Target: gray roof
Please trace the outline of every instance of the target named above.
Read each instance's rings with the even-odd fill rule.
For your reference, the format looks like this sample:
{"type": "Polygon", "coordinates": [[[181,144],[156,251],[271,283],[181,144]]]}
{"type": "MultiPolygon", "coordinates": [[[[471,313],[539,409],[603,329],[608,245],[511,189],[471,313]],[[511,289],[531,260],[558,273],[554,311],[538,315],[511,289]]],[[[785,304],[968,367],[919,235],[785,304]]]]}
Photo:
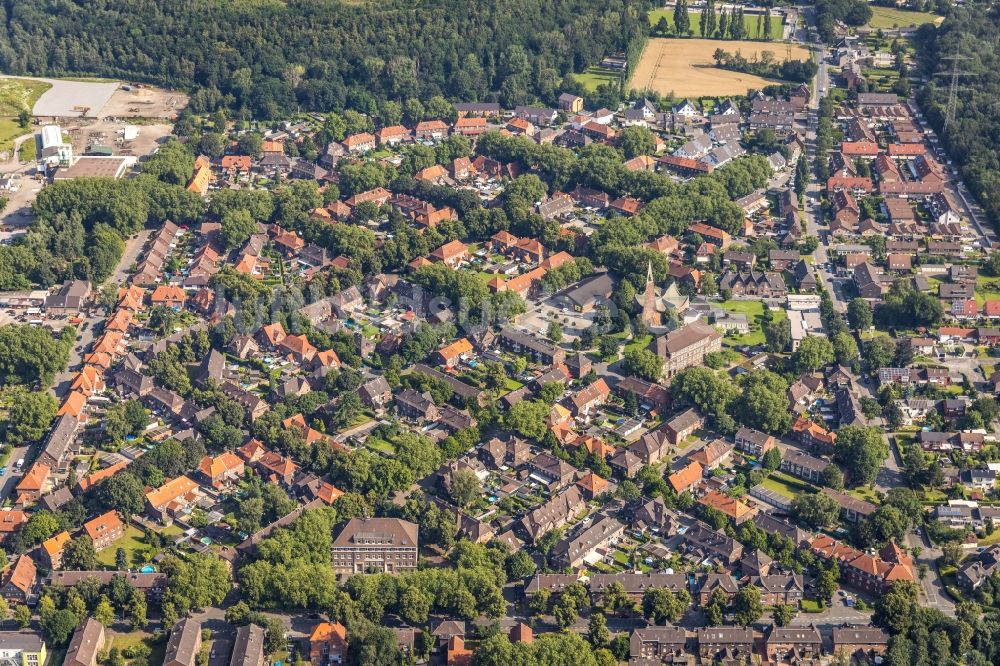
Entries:
{"type": "Polygon", "coordinates": [[[104,642],[104,628],[99,622],[92,618],[87,618],[76,630],[69,645],[64,661],[64,666],[90,666],[96,663],[98,653],[104,642]]]}
{"type": "Polygon", "coordinates": [[[192,618],[185,618],[172,628],[164,659],[164,666],[170,666],[174,664],[194,665],[198,654],[198,649],[200,640],[201,624],[192,618]]]}
{"type": "Polygon", "coordinates": [[[229,666],[261,666],[264,662],[264,630],[255,624],[238,627],[231,661],[229,666]]]}

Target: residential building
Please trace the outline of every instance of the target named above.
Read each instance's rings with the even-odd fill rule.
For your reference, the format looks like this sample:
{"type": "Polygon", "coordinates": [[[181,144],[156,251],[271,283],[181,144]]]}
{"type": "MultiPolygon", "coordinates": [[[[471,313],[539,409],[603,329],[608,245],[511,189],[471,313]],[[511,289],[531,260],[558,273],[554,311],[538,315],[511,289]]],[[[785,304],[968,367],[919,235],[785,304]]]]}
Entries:
{"type": "Polygon", "coordinates": [[[93,542],[95,551],[99,551],[111,545],[116,541],[124,536],[125,527],[116,511],[109,511],[85,523],[84,529],[93,542]]]}
{"type": "Polygon", "coordinates": [[[777,445],[776,439],[772,436],[754,429],[743,426],[737,432],[735,436],[735,442],[737,450],[759,457],[777,445]]]}
{"type": "Polygon", "coordinates": [[[63,666],[97,666],[98,654],[104,646],[105,638],[105,629],[103,625],[92,617],[87,617],[75,631],[69,645],[63,662],[63,666]]]}
{"type": "Polygon", "coordinates": [[[629,647],[630,663],[686,663],[686,632],[683,627],[673,626],[649,626],[644,628],[633,630],[629,640],[629,647]]]}
{"type": "Polygon", "coordinates": [[[772,625],[771,629],[765,641],[765,649],[768,660],[772,663],[800,663],[819,657],[822,653],[822,639],[819,632],[814,625],[804,626],[789,626],[781,627],[772,625]]]}
{"type": "Polygon", "coordinates": [[[45,643],[40,633],[25,631],[0,631],[0,663],[12,666],[44,666],[48,655],[45,643]]]}
{"type": "Polygon", "coordinates": [[[16,604],[25,604],[32,595],[37,575],[37,571],[34,561],[27,554],[22,554],[0,574],[0,596],[7,601],[9,605],[16,604]]]}
{"type": "Polygon", "coordinates": [[[346,660],[348,647],[346,629],[340,622],[321,622],[314,628],[309,637],[309,649],[310,661],[313,666],[325,666],[342,663],[346,660]]]}
{"type": "Polygon", "coordinates": [[[229,666],[263,666],[265,659],[264,645],[265,633],[264,629],[255,624],[248,624],[237,628],[234,644],[229,666]]]}
{"type": "Polygon", "coordinates": [[[586,502],[578,486],[574,484],[536,508],[527,513],[522,519],[520,524],[530,541],[535,542],[544,534],[549,531],[563,526],[586,508],[586,502]]]}
{"type": "Polygon", "coordinates": [[[202,647],[201,622],[189,617],[178,622],[171,630],[164,657],[163,666],[195,666],[202,647]]]}

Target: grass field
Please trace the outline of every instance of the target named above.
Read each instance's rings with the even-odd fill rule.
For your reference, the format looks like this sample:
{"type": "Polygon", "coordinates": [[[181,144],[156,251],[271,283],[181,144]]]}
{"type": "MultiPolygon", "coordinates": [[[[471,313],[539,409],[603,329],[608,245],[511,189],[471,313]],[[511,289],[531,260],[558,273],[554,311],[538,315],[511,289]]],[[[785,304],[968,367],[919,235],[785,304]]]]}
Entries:
{"type": "Polygon", "coordinates": [[[48,83],[33,80],[13,78],[0,78],[0,116],[15,116],[23,109],[31,110],[39,97],[52,86],[48,83]]]}
{"type": "Polygon", "coordinates": [[[868,25],[873,28],[915,27],[928,23],[939,23],[943,21],[943,17],[930,13],[910,11],[886,7],[872,6],[873,15],[868,25]]]}
{"type": "MultiPolygon", "coordinates": [[[[730,300],[720,304],[723,310],[734,313],[738,313],[746,315],[751,325],[751,331],[744,335],[733,337],[726,336],[723,340],[723,344],[729,347],[754,346],[765,343],[765,337],[761,326],[760,319],[763,315],[763,302],[753,300],[730,300]]],[[[775,321],[782,321],[788,317],[784,310],[778,310],[771,313],[775,321]]]]}
{"type": "MultiPolygon", "coordinates": [[[[665,18],[670,30],[674,31],[674,10],[670,8],[660,8],[650,11],[649,16],[650,27],[656,27],[661,17],[665,18]]],[[[744,22],[746,38],[751,39],[763,39],[763,35],[759,33],[757,16],[744,16],[744,22]]],[[[770,20],[771,26],[770,35],[772,39],[781,39],[783,33],[782,20],[780,16],[772,16],[770,20]]],[[[701,11],[688,10],[690,29],[697,35],[701,11]]]]}
{"type": "Polygon", "coordinates": [[[22,142],[19,148],[19,159],[23,162],[30,162],[36,159],[37,149],[36,142],[33,137],[22,142]]]}
{"type": "Polygon", "coordinates": [[[978,276],[975,294],[975,299],[980,306],[988,300],[1000,300],[1000,279],[983,276],[978,276]]]}
{"type": "Polygon", "coordinates": [[[780,494],[790,499],[793,499],[803,492],[810,493],[815,492],[816,488],[809,484],[781,472],[772,472],[771,475],[762,482],[763,486],[780,494]]]}
{"type": "MultiPolygon", "coordinates": [[[[635,90],[652,90],[664,95],[672,94],[676,97],[714,97],[745,94],[749,89],[759,89],[780,81],[728,70],[717,68],[712,56],[716,49],[721,48],[731,53],[737,51],[750,61],[764,51],[770,51],[777,60],[785,57],[784,45],[767,45],[751,41],[729,41],[721,44],[718,40],[698,39],[670,39],[656,38],[650,39],[633,74],[629,86],[635,90]]],[[[792,59],[810,59],[809,51],[798,45],[790,47],[792,59]]]]}
{"type": "Polygon", "coordinates": [[[114,567],[118,548],[125,549],[130,564],[136,564],[137,562],[133,557],[134,553],[152,549],[143,541],[143,534],[140,530],[130,524],[126,529],[125,536],[97,553],[97,561],[102,565],[109,567],[114,567]]]}
{"type": "Polygon", "coordinates": [[[609,84],[614,85],[618,83],[619,78],[619,74],[599,67],[591,66],[585,72],[573,75],[575,79],[581,83],[587,91],[595,91],[601,84],[609,84]]]}

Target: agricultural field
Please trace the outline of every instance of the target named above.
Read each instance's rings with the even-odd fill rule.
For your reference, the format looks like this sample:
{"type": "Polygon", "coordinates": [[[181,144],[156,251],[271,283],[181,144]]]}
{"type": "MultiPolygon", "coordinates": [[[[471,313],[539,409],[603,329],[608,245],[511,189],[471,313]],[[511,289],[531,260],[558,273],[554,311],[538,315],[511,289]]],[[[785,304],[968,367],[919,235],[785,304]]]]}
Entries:
{"type": "Polygon", "coordinates": [[[743,95],[750,89],[758,89],[781,81],[733,71],[717,68],[713,56],[716,49],[723,47],[730,53],[738,51],[747,59],[752,59],[764,51],[770,51],[777,58],[784,58],[786,50],[791,50],[791,59],[806,60],[810,58],[810,53],[806,48],[796,45],[786,48],[784,44],[771,46],[752,41],[728,41],[723,44],[717,40],[695,39],[675,39],[655,38],[650,39],[633,74],[629,85],[634,91],[650,90],[680,98],[687,97],[743,95]]]}
{"type": "Polygon", "coordinates": [[[916,27],[928,23],[938,24],[943,21],[943,17],[931,13],[910,11],[886,7],[872,6],[873,15],[867,26],[874,28],[916,27]]]}
{"type": "MultiPolygon", "coordinates": [[[[674,21],[674,9],[661,7],[653,10],[648,14],[651,27],[655,27],[659,22],[661,17],[666,19],[670,31],[675,30],[674,21]]],[[[763,29],[758,30],[758,15],[744,15],[745,36],[749,39],[763,39],[763,29]]],[[[783,35],[782,17],[772,15],[770,19],[771,27],[770,35],[772,39],[781,39],[783,35]]],[[[688,10],[691,29],[697,36],[701,11],[688,10]]]]}

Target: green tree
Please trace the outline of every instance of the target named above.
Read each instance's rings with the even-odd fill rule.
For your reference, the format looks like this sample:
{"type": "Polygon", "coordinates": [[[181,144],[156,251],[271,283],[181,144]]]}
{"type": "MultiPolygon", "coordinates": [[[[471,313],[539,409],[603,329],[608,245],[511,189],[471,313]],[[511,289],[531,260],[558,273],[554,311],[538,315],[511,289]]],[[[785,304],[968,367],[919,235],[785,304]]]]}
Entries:
{"type": "Polygon", "coordinates": [[[846,472],[848,480],[852,486],[871,484],[875,479],[883,462],[889,454],[888,446],[883,437],[880,429],[876,427],[844,426],[838,432],[837,446],[834,455],[834,460],[842,465],[846,472]]]}
{"type": "Polygon", "coordinates": [[[31,610],[25,604],[19,604],[14,607],[12,615],[18,627],[21,629],[27,628],[30,624],[32,616],[31,610]]]}
{"type": "Polygon", "coordinates": [[[471,470],[465,469],[460,469],[451,473],[450,486],[450,493],[451,497],[459,507],[463,508],[468,506],[475,498],[482,494],[482,486],[477,476],[471,470]]]}
{"type": "Polygon", "coordinates": [[[787,626],[794,618],[796,614],[796,610],[794,606],[787,604],[779,604],[774,606],[772,613],[772,618],[775,625],[780,627],[787,626]]]}
{"type": "Polygon", "coordinates": [[[750,585],[746,585],[737,592],[733,599],[733,610],[736,623],[745,626],[749,626],[756,622],[763,614],[763,608],[760,591],[756,586],[750,585]]]}
{"type": "Polygon", "coordinates": [[[896,353],[896,345],[892,339],[883,335],[877,335],[865,344],[864,351],[864,359],[868,365],[870,371],[875,371],[880,368],[888,366],[892,363],[896,353]]]}
{"type": "Polygon", "coordinates": [[[839,506],[834,499],[822,493],[809,494],[803,493],[795,497],[792,503],[792,509],[795,516],[803,522],[815,528],[820,529],[835,524],[839,513],[839,506]]]}
{"type": "Polygon", "coordinates": [[[792,354],[791,361],[798,370],[805,372],[815,371],[828,365],[836,359],[832,343],[824,337],[807,335],[800,343],[798,349],[792,354]]]}
{"type": "Polygon", "coordinates": [[[649,349],[641,348],[626,352],[623,365],[623,370],[627,375],[639,377],[652,382],[658,381],[662,375],[664,360],[649,349]]]}
{"type": "Polygon", "coordinates": [[[46,434],[52,421],[58,409],[58,403],[55,398],[46,392],[34,392],[18,391],[10,395],[10,405],[7,421],[7,441],[13,444],[38,441],[46,434]]]}
{"type": "Polygon", "coordinates": [[[547,338],[552,342],[558,344],[563,339],[563,333],[561,325],[556,321],[554,320],[549,323],[547,330],[547,338]]]}
{"type": "Polygon", "coordinates": [[[128,522],[133,515],[141,514],[145,507],[145,497],[142,483],[128,470],[112,476],[99,486],[98,493],[98,498],[106,508],[116,510],[121,514],[124,521],[128,522]]]}
{"type": "Polygon", "coordinates": [[[863,298],[857,297],[850,301],[847,309],[848,321],[852,329],[859,330],[864,330],[870,328],[873,322],[873,317],[871,305],[863,298]]]}
{"type": "Polygon", "coordinates": [[[106,627],[111,626],[115,620],[115,613],[110,601],[106,596],[102,595],[98,603],[93,612],[93,617],[99,622],[106,627]]]}
{"type": "Polygon", "coordinates": [[[651,132],[648,128],[641,126],[631,126],[623,129],[619,135],[617,140],[619,149],[621,149],[626,159],[630,159],[637,156],[649,155],[653,154],[655,146],[654,138],[651,132]]]}
{"type": "Polygon", "coordinates": [[[97,559],[92,539],[89,535],[84,534],[69,541],[64,548],[62,559],[62,567],[68,570],[74,570],[91,571],[97,569],[97,559]]]}
{"type": "Polygon", "coordinates": [[[610,639],[610,633],[608,630],[606,618],[601,612],[595,612],[591,614],[588,624],[587,640],[595,648],[603,648],[608,646],[610,639]]]}
{"type": "Polygon", "coordinates": [[[776,470],[780,467],[782,459],[781,450],[777,447],[773,447],[766,452],[763,457],[761,462],[764,469],[770,471],[776,470]]]}
{"type": "Polygon", "coordinates": [[[858,358],[859,354],[858,346],[853,336],[845,331],[842,331],[835,334],[832,341],[837,364],[848,366],[858,358]]]}

